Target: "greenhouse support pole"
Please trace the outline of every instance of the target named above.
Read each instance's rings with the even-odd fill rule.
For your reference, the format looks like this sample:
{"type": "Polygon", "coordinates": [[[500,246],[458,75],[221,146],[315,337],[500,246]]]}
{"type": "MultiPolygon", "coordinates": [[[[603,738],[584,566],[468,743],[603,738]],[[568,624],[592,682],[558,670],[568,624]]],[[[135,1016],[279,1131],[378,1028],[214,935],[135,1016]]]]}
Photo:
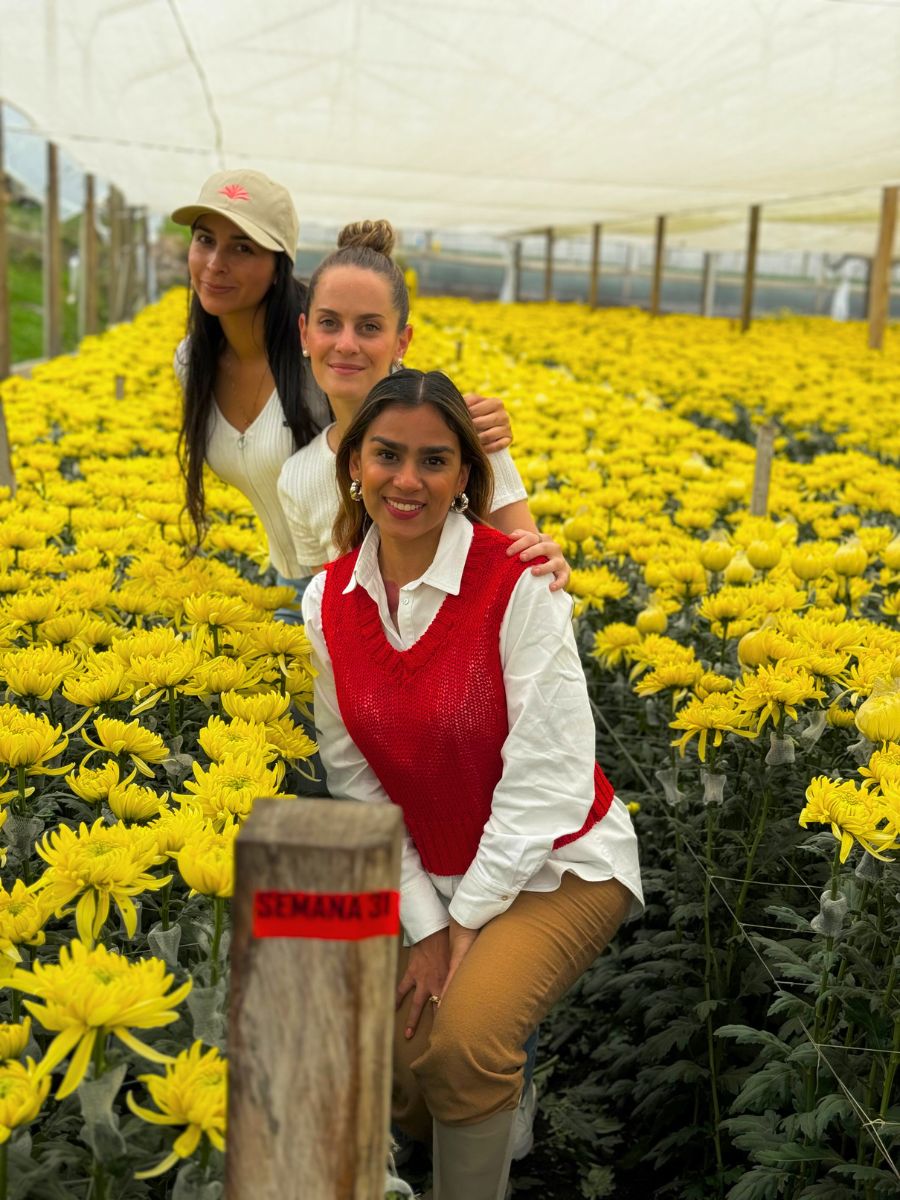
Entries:
{"type": "Polygon", "coordinates": [[[522,242],[518,238],[514,243],[513,247],[512,270],[512,301],[516,303],[520,302],[522,289],[522,242]]]}
{"type": "Polygon", "coordinates": [[[601,249],[602,227],[599,223],[592,224],[588,304],[592,309],[599,305],[599,281],[601,258],[601,249]]]}
{"type": "Polygon", "coordinates": [[[766,516],[768,512],[768,501],[774,450],[775,426],[767,423],[759,427],[757,434],[757,445],[752,496],[750,510],[752,516],[766,516]]]}
{"type": "Polygon", "coordinates": [[[554,231],[552,227],[548,227],[545,232],[545,258],[543,298],[546,303],[553,299],[553,264],[554,242],[554,231]]]}
{"type": "Polygon", "coordinates": [[[236,843],[228,1046],[229,1074],[225,1200],[370,1200],[383,1195],[389,1131],[392,1044],[398,942],[402,816],[397,806],[306,798],[258,800],[236,843]]]}
{"type": "Polygon", "coordinates": [[[43,354],[48,358],[60,354],[62,347],[62,275],[59,200],[59,160],[58,149],[55,144],[47,142],[46,183],[44,218],[43,296],[43,354]]]}
{"type": "Polygon", "coordinates": [[[650,313],[656,317],[660,312],[663,265],[665,246],[666,218],[663,214],[656,218],[655,246],[650,301],[650,313]]]}
{"type": "Polygon", "coordinates": [[[752,320],[752,316],[759,234],[761,205],[750,206],[749,215],[748,236],[741,313],[741,329],[743,333],[749,330],[752,320]]]}
{"type": "Polygon", "coordinates": [[[81,234],[81,285],[80,294],[79,329],[81,336],[95,334],[98,330],[98,248],[96,226],[96,187],[94,174],[86,174],[84,181],[84,204],[81,234]]]}
{"type": "Polygon", "coordinates": [[[701,291],[701,316],[710,317],[714,315],[714,306],[717,257],[714,253],[705,252],[703,256],[701,291]]]}
{"type": "Polygon", "coordinates": [[[123,318],[119,307],[119,302],[121,291],[121,234],[123,198],[118,189],[112,184],[108,191],[107,206],[108,227],[109,229],[107,286],[108,324],[115,324],[123,318]]]}
{"type": "Polygon", "coordinates": [[[0,380],[5,379],[10,373],[11,360],[8,255],[7,214],[8,198],[6,185],[3,114],[3,104],[0,100],[0,380]]]}
{"type": "Polygon", "coordinates": [[[871,349],[881,349],[889,315],[890,301],[891,269],[897,216],[898,186],[883,188],[881,214],[876,249],[870,276],[868,315],[869,323],[868,344],[871,349]]]}

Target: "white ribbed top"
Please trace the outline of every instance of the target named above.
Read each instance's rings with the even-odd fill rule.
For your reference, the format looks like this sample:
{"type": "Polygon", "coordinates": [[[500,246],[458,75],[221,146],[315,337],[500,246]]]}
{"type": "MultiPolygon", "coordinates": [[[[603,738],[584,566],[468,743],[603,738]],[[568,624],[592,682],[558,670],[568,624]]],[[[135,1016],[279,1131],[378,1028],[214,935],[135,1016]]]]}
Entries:
{"type": "MultiPolygon", "coordinates": [[[[242,492],[251,503],[265,530],[272,564],[285,578],[298,578],[310,571],[300,572],[293,548],[291,532],[278,497],[278,481],[283,465],[295,452],[294,438],[285,418],[278,391],[273,391],[257,417],[243,433],[230,424],[223,416],[216,403],[212,405],[209,419],[206,461],[216,475],[242,492]]],[[[330,416],[325,397],[310,379],[303,392],[309,399],[313,420],[317,426],[322,426],[330,416]]],[[[175,352],[175,372],[182,384],[186,368],[186,338],[175,352]]]]}
{"type": "MultiPolygon", "coordinates": [[[[329,446],[326,428],[313,440],[294,454],[284,463],[278,483],[278,498],[293,540],[293,549],[300,577],[311,574],[337,555],[332,540],[332,529],[337,509],[336,456],[329,446]]],[[[488,455],[494,474],[493,512],[526,498],[527,494],[508,449],[488,455]]]]}

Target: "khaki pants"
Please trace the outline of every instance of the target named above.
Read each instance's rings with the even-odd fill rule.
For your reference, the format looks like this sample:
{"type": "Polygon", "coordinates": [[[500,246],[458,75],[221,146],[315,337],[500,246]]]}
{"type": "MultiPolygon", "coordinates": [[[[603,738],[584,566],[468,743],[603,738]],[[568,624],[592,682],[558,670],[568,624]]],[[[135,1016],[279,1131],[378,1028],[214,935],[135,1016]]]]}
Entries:
{"type": "MultiPolygon", "coordinates": [[[[517,1105],[523,1085],[524,1045],[532,1031],[607,945],[629,910],[632,895],[619,881],[587,882],[568,871],[556,892],[521,892],[508,910],[485,925],[456,974],[439,1009],[427,1004],[413,1038],[404,1037],[411,992],[398,1010],[394,1034],[393,1119],[404,1132],[421,1141],[430,1141],[432,1116],[445,1125],[470,1125],[517,1105]]],[[[409,952],[401,947],[398,980],[404,972],[409,952]]]]}

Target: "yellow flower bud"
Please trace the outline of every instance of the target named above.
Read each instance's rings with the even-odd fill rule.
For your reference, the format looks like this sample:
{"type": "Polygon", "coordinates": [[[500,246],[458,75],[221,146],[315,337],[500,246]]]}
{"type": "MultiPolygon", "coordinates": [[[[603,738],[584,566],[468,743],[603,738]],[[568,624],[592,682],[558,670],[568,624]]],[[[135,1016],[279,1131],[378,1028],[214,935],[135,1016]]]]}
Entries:
{"type": "Polygon", "coordinates": [[[894,689],[871,695],[857,710],[855,719],[857,728],[869,740],[876,743],[893,742],[900,742],[900,688],[894,689]]]}
{"type": "Polygon", "coordinates": [[[664,633],[667,627],[667,617],[665,612],[660,606],[651,605],[637,613],[635,620],[636,628],[644,635],[653,633],[658,634],[664,633]]]}
{"type": "Polygon", "coordinates": [[[766,571],[777,565],[782,556],[782,545],[776,540],[755,540],[747,547],[746,556],[750,564],[756,569],[766,571]]]}
{"type": "Polygon", "coordinates": [[[882,550],[882,560],[885,566],[892,570],[900,570],[900,537],[896,537],[882,550]]]}
{"type": "Polygon", "coordinates": [[[729,584],[743,584],[751,582],[754,576],[754,569],[743,552],[733,557],[724,572],[724,581],[729,584]]]}
{"type": "Polygon", "coordinates": [[[864,573],[868,564],[868,556],[864,546],[857,538],[837,548],[834,553],[832,563],[833,567],[837,574],[844,576],[858,576],[864,573]]]}
{"type": "Polygon", "coordinates": [[[704,568],[712,572],[722,572],[731,561],[734,554],[734,549],[729,543],[715,540],[709,540],[702,543],[698,552],[698,556],[704,568]]]}
{"type": "Polygon", "coordinates": [[[805,546],[800,546],[791,554],[790,563],[791,570],[801,581],[808,582],[820,578],[828,568],[829,562],[825,554],[819,553],[813,548],[805,546]]]}
{"type": "Polygon", "coordinates": [[[565,521],[563,527],[564,537],[568,540],[576,542],[583,542],[593,534],[594,528],[592,520],[586,516],[574,516],[565,521]]]}

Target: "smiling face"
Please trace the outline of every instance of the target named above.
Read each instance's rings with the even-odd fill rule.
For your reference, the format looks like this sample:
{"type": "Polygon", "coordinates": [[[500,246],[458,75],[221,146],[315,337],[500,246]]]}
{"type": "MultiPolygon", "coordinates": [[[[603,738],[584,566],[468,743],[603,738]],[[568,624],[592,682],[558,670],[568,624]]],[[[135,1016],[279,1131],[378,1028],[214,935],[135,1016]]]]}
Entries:
{"type": "Polygon", "coordinates": [[[433,556],[452,500],[465,486],[470,469],[462,461],[459,439],[433,404],[427,403],[413,408],[397,405],[384,409],[369,425],[360,448],[350,459],[351,475],[361,481],[363,502],[370,517],[378,527],[383,541],[415,542],[433,556]]]}
{"type": "Polygon", "coordinates": [[[211,315],[219,317],[255,311],[265,297],[275,278],[277,254],[259,246],[233,222],[220,214],[206,213],[194,223],[188,258],[191,285],[205,311],[211,315]]]}
{"type": "Polygon", "coordinates": [[[412,335],[411,326],[398,327],[399,315],[392,303],[389,281],[385,276],[354,266],[341,265],[328,268],[317,282],[309,315],[300,317],[301,343],[308,352],[314,379],[330,399],[349,406],[354,413],[376,383],[390,373],[391,367],[405,352],[412,335]]]}

